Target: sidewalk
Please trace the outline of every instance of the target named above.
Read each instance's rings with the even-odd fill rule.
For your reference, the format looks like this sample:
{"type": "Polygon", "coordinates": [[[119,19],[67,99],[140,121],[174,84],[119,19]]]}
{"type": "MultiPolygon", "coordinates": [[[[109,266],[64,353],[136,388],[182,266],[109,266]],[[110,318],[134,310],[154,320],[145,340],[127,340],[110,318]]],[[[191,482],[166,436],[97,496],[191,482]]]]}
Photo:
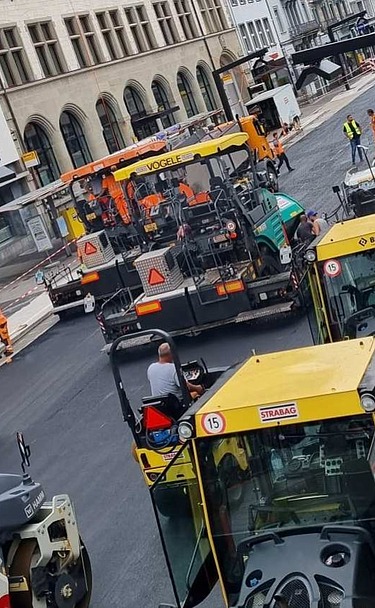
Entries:
{"type": "MultiPolygon", "coordinates": [[[[10,286],[5,288],[0,286],[0,306],[5,312],[9,309],[8,324],[15,351],[17,353],[17,344],[21,344],[24,337],[40,324],[43,324],[52,314],[52,305],[42,285],[38,288],[35,284],[34,273],[31,273],[19,281],[13,281],[10,286]]],[[[350,83],[351,89],[347,91],[344,86],[303,106],[301,120],[302,132],[293,132],[282,138],[283,143],[290,147],[299,141],[363,93],[375,85],[375,73],[371,72],[352,79],[350,83]]],[[[45,331],[58,320],[57,316],[50,324],[45,323],[45,331]]],[[[4,349],[0,344],[0,354],[4,349]]],[[[4,360],[0,358],[0,367],[4,360]]]]}

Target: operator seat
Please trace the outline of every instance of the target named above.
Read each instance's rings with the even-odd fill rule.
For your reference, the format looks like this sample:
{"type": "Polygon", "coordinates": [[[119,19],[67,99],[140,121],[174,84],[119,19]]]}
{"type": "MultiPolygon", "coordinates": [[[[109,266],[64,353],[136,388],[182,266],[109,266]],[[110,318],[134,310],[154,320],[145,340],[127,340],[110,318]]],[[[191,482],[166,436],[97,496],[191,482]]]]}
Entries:
{"type": "Polygon", "coordinates": [[[184,413],[184,405],[175,394],[170,393],[166,395],[156,396],[150,396],[142,398],[142,406],[140,410],[141,414],[144,407],[151,406],[155,407],[158,410],[173,419],[178,420],[180,416],[184,413]]]}

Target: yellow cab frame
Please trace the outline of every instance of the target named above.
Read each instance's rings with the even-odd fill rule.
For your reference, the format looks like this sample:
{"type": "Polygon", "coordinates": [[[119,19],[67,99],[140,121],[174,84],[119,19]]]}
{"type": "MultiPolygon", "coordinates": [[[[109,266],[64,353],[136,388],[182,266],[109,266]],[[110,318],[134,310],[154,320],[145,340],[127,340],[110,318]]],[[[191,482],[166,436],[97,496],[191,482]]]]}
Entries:
{"type": "Polygon", "coordinates": [[[306,280],[302,286],[302,292],[305,296],[314,343],[325,343],[350,338],[364,337],[375,334],[375,214],[337,223],[311,243],[307,248],[304,255],[307,266],[306,280]]]}
{"type": "MultiPolygon", "coordinates": [[[[337,572],[328,569],[322,583],[314,575],[315,561],[321,563],[321,552],[325,546],[331,548],[334,535],[348,535],[346,547],[369,534],[365,529],[367,520],[375,521],[375,451],[373,442],[375,399],[375,339],[367,338],[250,357],[246,362],[228,370],[209,391],[186,411],[178,421],[178,431],[182,444],[174,458],[151,486],[150,491],[169,572],[178,608],[196,606],[207,597],[218,580],[226,606],[290,606],[273,602],[286,594],[279,593],[289,576],[303,583],[311,595],[322,593],[327,580],[339,594],[346,582],[337,583],[337,572]],[[236,487],[220,475],[216,454],[229,442],[236,446],[246,465],[236,487]],[[186,499],[185,510],[177,502],[173,508],[176,487],[183,488],[186,499]],[[172,507],[166,515],[160,505],[171,499],[172,507]],[[302,545],[297,552],[293,552],[293,543],[302,545]],[[169,475],[178,462],[178,474],[169,475]],[[309,555],[316,544],[317,555],[309,555]],[[305,555],[305,563],[301,567],[301,555],[305,555]]],[[[314,603],[302,605],[318,606],[319,596],[314,603]]]]}

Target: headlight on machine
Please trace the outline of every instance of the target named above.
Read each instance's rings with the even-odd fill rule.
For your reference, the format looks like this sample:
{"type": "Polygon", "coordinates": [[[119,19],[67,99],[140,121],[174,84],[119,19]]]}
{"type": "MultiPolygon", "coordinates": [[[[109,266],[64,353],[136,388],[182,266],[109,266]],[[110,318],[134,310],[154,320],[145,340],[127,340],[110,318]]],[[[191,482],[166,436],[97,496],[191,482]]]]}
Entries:
{"type": "Polygon", "coordinates": [[[375,411],[375,396],[370,393],[362,393],[360,397],[360,402],[361,406],[365,412],[370,413],[375,411]]]}
{"type": "Polygon", "coordinates": [[[178,426],[178,433],[180,441],[184,443],[193,437],[194,431],[193,426],[190,422],[186,421],[181,421],[178,426]]]}
{"type": "Polygon", "coordinates": [[[305,253],[304,257],[305,259],[308,263],[312,263],[316,261],[316,251],[313,249],[308,249],[305,253]]]}

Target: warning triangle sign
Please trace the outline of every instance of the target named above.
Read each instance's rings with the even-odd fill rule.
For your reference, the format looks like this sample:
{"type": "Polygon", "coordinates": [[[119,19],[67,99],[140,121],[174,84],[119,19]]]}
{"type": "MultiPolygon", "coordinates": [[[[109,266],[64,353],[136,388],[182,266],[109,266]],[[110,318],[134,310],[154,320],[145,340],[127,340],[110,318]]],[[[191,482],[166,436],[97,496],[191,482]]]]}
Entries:
{"type": "Polygon", "coordinates": [[[160,412],[155,408],[151,406],[147,406],[149,407],[144,408],[144,425],[147,430],[158,430],[163,429],[170,428],[172,422],[170,418],[164,414],[160,412]]]}
{"type": "Polygon", "coordinates": [[[148,280],[148,284],[151,286],[158,285],[165,283],[165,278],[160,272],[160,271],[154,268],[151,268],[149,272],[148,280]]]}
{"type": "Polygon", "coordinates": [[[84,251],[86,255],[89,255],[97,253],[97,249],[91,242],[87,242],[85,245],[84,251]]]}

